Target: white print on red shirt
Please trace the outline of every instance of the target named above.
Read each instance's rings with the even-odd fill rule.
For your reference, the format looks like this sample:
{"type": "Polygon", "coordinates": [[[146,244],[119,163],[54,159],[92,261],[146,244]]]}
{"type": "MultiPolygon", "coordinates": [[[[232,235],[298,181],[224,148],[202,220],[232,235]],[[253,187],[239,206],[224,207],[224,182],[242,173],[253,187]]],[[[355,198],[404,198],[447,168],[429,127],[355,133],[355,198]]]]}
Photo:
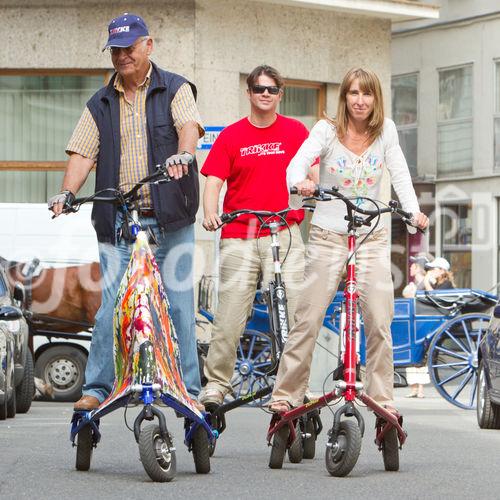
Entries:
{"type": "Polygon", "coordinates": [[[285,151],[281,150],[280,147],[282,143],[280,142],[271,143],[259,144],[246,147],[240,148],[240,152],[241,156],[254,155],[262,156],[267,155],[285,154],[285,151]]]}

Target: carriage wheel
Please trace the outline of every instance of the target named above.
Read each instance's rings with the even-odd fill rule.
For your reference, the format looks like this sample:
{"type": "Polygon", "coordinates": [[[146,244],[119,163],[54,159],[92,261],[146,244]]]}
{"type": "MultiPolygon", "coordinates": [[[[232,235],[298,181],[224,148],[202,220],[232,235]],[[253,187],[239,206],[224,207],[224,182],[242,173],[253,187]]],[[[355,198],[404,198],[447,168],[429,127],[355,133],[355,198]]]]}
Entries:
{"type": "Polygon", "coordinates": [[[463,409],[475,409],[476,399],[478,360],[478,347],[483,334],[488,326],[489,316],[484,314],[465,314],[457,317],[445,323],[435,335],[429,348],[428,359],[428,365],[431,379],[436,389],[447,401],[463,409]]]}
{"type": "MultiPolygon", "coordinates": [[[[231,384],[236,399],[256,391],[270,386],[273,382],[272,378],[266,375],[272,366],[272,344],[269,335],[256,331],[246,330],[241,338],[237,352],[237,358],[234,375],[231,384]]],[[[261,399],[249,402],[249,406],[261,406],[269,399],[270,395],[261,399]]]]}

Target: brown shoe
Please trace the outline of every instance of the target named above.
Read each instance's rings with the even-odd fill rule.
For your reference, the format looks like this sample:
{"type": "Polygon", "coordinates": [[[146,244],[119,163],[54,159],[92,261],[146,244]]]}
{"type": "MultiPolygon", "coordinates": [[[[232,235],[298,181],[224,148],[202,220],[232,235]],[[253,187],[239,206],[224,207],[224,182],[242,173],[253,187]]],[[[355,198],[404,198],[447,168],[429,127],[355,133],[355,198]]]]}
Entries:
{"type": "Polygon", "coordinates": [[[100,404],[99,400],[96,397],[87,395],[83,395],[74,405],[74,410],[77,411],[89,411],[97,408],[100,404]]]}

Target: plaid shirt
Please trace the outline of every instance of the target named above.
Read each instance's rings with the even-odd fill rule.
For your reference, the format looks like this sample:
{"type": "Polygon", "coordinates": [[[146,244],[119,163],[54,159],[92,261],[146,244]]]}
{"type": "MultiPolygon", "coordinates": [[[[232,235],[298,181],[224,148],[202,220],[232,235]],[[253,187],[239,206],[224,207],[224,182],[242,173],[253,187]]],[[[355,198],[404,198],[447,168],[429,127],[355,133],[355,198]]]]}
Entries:
{"type": "MultiPolygon", "coordinates": [[[[138,181],[148,175],[148,152],[146,118],[146,97],[150,82],[151,66],[144,81],[137,89],[133,103],[127,100],[120,75],[116,77],[114,86],[120,95],[120,127],[121,141],[120,174],[119,180],[120,186],[124,191],[131,189],[138,181]]],[[[70,154],[75,153],[96,161],[99,150],[99,132],[94,120],[88,108],[86,106],[66,148],[66,153],[70,154]]],[[[194,121],[198,123],[200,137],[204,136],[204,129],[194,98],[191,87],[188,83],[184,83],[178,90],[171,103],[171,111],[175,127],[178,133],[188,121],[194,121]]],[[[144,208],[152,208],[150,187],[146,185],[141,190],[140,206],[144,208]]]]}

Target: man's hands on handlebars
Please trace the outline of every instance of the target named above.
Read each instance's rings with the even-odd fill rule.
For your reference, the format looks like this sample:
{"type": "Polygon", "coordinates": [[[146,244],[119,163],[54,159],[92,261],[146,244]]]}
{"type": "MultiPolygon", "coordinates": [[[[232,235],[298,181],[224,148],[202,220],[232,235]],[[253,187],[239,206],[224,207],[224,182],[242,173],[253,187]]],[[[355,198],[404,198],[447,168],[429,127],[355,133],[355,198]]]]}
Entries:
{"type": "Polygon", "coordinates": [[[59,216],[64,210],[70,208],[75,199],[75,195],[69,190],[63,190],[62,192],[52,197],[48,201],[48,209],[52,211],[55,217],[59,216]]]}
{"type": "Polygon", "coordinates": [[[222,221],[217,213],[212,213],[205,216],[202,224],[204,228],[208,231],[215,231],[222,225],[222,221]]]}
{"type": "Polygon", "coordinates": [[[166,159],[165,164],[167,171],[169,176],[175,179],[180,179],[184,175],[188,175],[188,166],[194,161],[194,156],[190,153],[186,151],[180,152],[182,153],[175,154],[166,159]]]}

